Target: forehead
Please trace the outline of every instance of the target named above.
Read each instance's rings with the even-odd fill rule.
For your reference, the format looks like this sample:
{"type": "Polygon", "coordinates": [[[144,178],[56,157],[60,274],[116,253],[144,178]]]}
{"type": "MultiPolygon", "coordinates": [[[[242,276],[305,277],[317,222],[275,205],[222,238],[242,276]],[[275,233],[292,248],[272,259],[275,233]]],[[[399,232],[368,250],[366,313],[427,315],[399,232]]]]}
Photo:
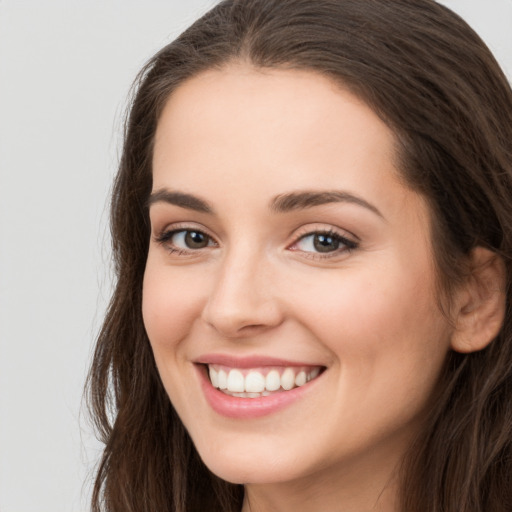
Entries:
{"type": "Polygon", "coordinates": [[[311,71],[276,69],[257,69],[247,65],[239,64],[205,72],[185,82],[169,98],[161,115],[156,132],[153,158],[154,188],[171,187],[186,191],[211,193],[222,179],[225,185],[225,197],[243,197],[248,186],[262,198],[287,192],[291,189],[340,188],[372,197],[392,209],[401,208],[408,192],[397,177],[395,136],[389,128],[363,101],[325,76],[311,71]]]}
{"type": "MultiPolygon", "coordinates": [[[[315,123],[327,126],[335,123],[340,136],[346,137],[351,130],[348,126],[344,133],[340,133],[340,122],[350,122],[354,128],[363,127],[372,137],[378,137],[384,144],[393,142],[393,133],[363,101],[333,80],[319,73],[307,70],[271,68],[257,68],[242,63],[228,65],[220,69],[208,70],[186,81],[175,90],[167,101],[159,120],[156,139],[157,145],[162,132],[173,130],[169,122],[186,130],[186,134],[206,126],[206,122],[213,120],[217,125],[216,134],[222,135],[220,129],[236,123],[238,128],[244,128],[248,131],[263,127],[278,129],[286,127],[286,121],[292,118],[300,118],[302,122],[294,129],[294,135],[298,135],[298,129],[302,126],[307,129],[315,123]]],[[[318,139],[326,134],[319,133],[318,139]]]]}

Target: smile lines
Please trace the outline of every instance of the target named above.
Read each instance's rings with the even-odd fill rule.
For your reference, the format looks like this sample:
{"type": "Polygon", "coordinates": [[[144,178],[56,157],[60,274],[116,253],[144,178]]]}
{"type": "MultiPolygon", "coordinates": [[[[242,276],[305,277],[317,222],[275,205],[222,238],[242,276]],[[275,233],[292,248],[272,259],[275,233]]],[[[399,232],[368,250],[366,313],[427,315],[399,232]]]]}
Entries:
{"type": "Polygon", "coordinates": [[[296,387],[300,387],[317,377],[321,371],[322,367],[269,367],[262,369],[250,369],[244,370],[233,368],[229,368],[214,364],[209,364],[208,368],[210,379],[213,386],[226,394],[237,397],[250,398],[256,398],[269,395],[278,392],[288,391],[296,387]]]}

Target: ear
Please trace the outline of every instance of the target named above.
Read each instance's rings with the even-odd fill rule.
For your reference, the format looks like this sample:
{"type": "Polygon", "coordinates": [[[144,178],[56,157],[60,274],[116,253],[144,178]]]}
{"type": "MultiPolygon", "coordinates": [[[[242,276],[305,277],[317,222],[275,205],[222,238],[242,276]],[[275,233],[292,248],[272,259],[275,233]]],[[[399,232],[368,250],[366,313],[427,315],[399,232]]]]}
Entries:
{"type": "Polygon", "coordinates": [[[468,353],[478,351],[489,345],[498,334],[504,322],[506,302],[506,270],[503,260],[495,253],[482,247],[477,247],[472,252],[470,258],[470,273],[465,283],[456,294],[455,328],[451,342],[451,347],[455,352],[468,353]]]}

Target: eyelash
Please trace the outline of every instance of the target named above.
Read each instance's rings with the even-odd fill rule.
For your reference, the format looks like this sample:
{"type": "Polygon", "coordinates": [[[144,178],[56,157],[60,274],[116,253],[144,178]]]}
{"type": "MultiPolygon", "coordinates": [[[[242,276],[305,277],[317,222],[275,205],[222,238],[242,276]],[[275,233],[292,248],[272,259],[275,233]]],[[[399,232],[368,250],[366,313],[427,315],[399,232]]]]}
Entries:
{"type": "Polygon", "coordinates": [[[342,235],[338,232],[334,230],[326,230],[319,229],[311,231],[311,229],[298,237],[296,241],[292,243],[292,245],[288,247],[291,250],[297,251],[299,249],[291,249],[309,237],[314,237],[321,236],[332,239],[336,243],[341,246],[332,251],[324,252],[326,253],[311,251],[302,251],[305,257],[317,260],[322,260],[339,256],[343,253],[349,253],[357,249],[359,247],[359,243],[342,235]]]}
{"type": "Polygon", "coordinates": [[[169,253],[180,256],[185,256],[194,254],[202,249],[195,249],[191,248],[187,250],[187,249],[180,248],[173,246],[170,242],[175,235],[179,233],[195,233],[199,234],[203,236],[209,241],[213,241],[215,239],[203,231],[199,229],[180,227],[175,229],[164,231],[159,234],[155,237],[155,241],[159,244],[165,247],[165,248],[169,253]]]}
{"type": "MultiPolygon", "coordinates": [[[[309,237],[322,236],[327,238],[331,238],[342,247],[324,253],[312,251],[302,251],[305,257],[310,259],[321,260],[327,259],[338,256],[342,253],[349,253],[355,250],[359,247],[359,243],[344,236],[333,230],[325,230],[320,229],[308,231],[301,235],[291,244],[287,248],[292,251],[300,251],[292,248],[309,237]]],[[[203,248],[199,248],[195,249],[191,248],[187,249],[179,248],[170,243],[173,237],[179,233],[195,233],[203,236],[208,240],[208,244],[213,241],[214,246],[219,246],[212,237],[200,229],[196,229],[183,227],[178,228],[161,232],[155,238],[155,242],[163,246],[171,254],[179,256],[188,256],[196,254],[203,249],[210,247],[208,245],[203,248]]]]}

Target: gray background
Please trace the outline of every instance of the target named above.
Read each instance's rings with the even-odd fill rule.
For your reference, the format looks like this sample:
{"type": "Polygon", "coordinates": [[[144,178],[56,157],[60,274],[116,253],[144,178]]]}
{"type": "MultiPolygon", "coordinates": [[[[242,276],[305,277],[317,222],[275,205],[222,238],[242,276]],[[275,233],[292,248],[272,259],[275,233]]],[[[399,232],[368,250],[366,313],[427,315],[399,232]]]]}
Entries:
{"type": "MultiPolygon", "coordinates": [[[[100,452],[81,408],[82,389],[93,344],[109,295],[110,285],[107,199],[118,156],[122,117],[131,81],[145,60],[216,2],[212,0],[111,0],[107,1],[49,0],[0,0],[0,512],[77,512],[87,510],[92,470],[100,452]]],[[[446,4],[461,14],[487,42],[510,77],[512,73],[512,0],[445,0],[446,4]]]]}

